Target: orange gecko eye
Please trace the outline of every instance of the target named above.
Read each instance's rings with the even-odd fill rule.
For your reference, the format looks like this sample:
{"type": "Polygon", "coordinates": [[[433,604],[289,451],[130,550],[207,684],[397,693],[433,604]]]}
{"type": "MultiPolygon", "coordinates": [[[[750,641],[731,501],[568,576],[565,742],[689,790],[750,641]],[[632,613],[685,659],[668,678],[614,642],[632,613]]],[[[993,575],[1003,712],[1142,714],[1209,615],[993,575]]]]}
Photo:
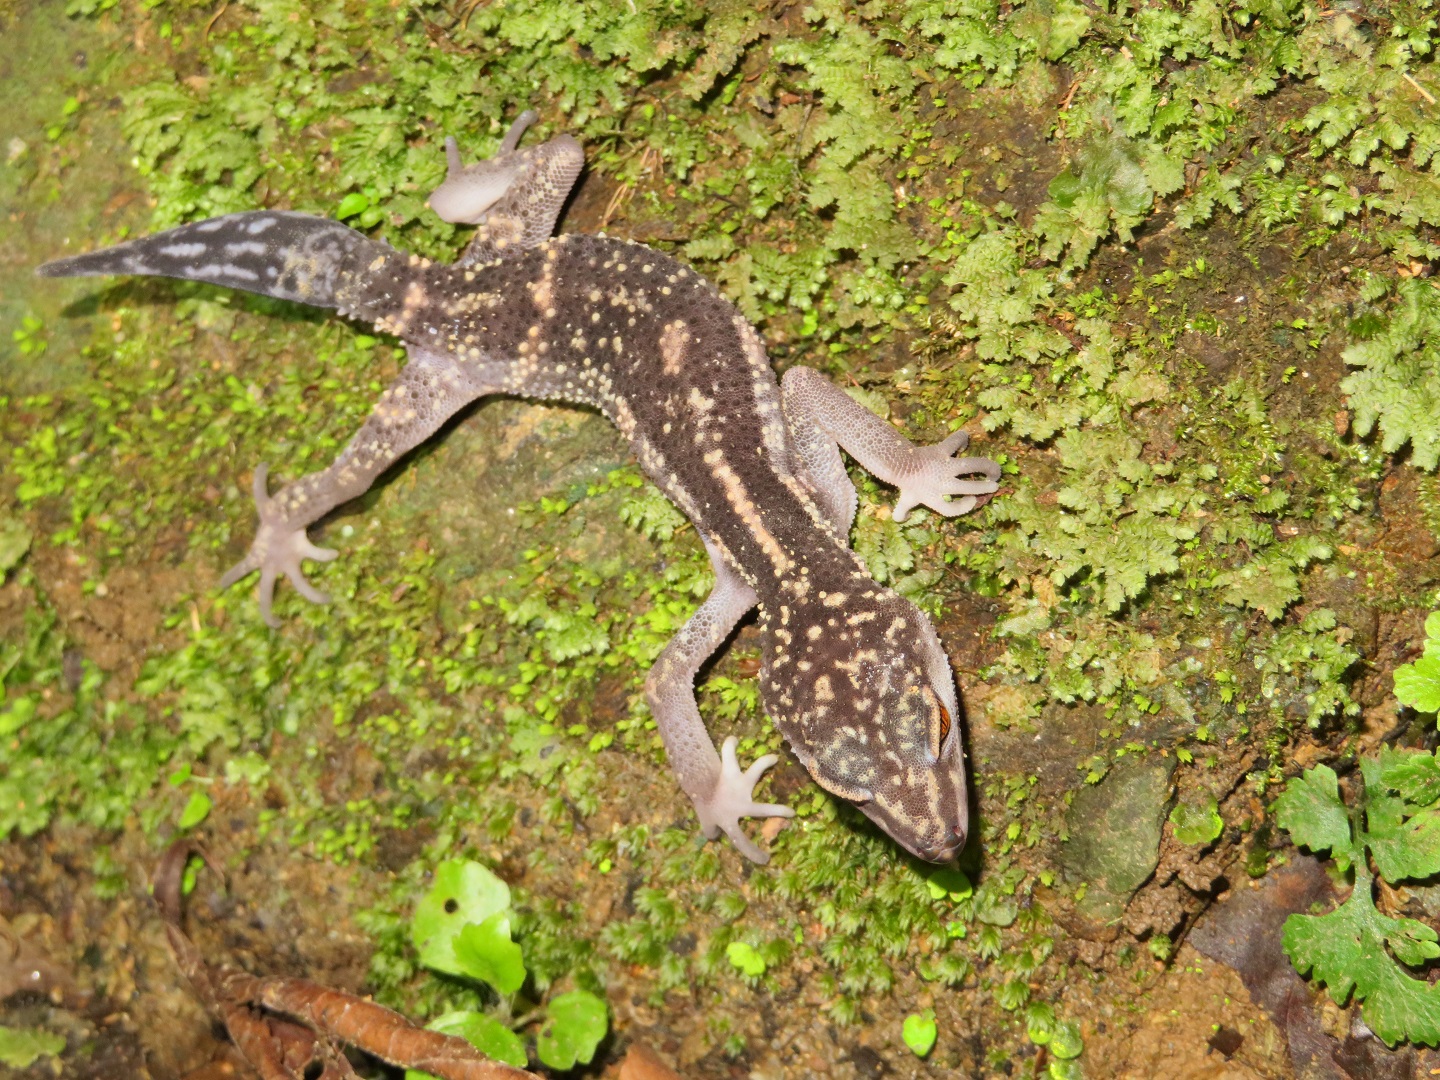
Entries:
{"type": "Polygon", "coordinates": [[[952,723],[950,715],[943,705],[940,705],[940,736],[939,743],[943,747],[950,734],[952,723]]]}

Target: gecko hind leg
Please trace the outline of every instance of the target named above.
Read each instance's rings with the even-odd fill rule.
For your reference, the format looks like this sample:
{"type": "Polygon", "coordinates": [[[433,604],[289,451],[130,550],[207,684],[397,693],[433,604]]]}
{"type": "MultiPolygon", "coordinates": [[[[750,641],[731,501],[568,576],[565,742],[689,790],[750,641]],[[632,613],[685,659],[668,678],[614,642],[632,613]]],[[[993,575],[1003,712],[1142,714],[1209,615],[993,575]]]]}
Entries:
{"type": "Polygon", "coordinates": [[[502,390],[508,365],[496,360],[461,361],[453,355],[410,345],[407,366],[383,394],[369,418],[329,468],[304,476],[269,496],[267,467],[255,468],[254,497],[261,524],[246,556],[226,573],[219,584],[223,590],[256,570],[261,573],[258,594],[263,620],[272,628],[280,625],[272,610],[274,587],[279,576],[286,576],[308,601],[323,603],[329,598],[307,581],[301,568],[302,560],[329,562],[338,554],[310,542],[306,530],[333,508],[364,493],[381,474],[405,454],[435,433],[456,412],[473,399],[502,390]]]}

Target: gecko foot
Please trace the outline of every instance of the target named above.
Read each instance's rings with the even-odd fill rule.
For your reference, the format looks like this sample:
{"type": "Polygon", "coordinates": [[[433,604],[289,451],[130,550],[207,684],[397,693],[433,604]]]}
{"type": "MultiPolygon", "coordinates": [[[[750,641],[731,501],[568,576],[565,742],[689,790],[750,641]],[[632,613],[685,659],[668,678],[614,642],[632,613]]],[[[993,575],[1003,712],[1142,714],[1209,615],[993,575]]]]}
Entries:
{"type": "Polygon", "coordinates": [[[997,492],[1001,468],[997,462],[983,457],[953,457],[955,453],[966,448],[970,439],[965,431],[956,431],[940,443],[913,448],[906,467],[906,476],[899,482],[900,492],[892,514],[894,522],[903,522],[911,509],[922,504],[946,518],[967,514],[976,507],[979,497],[997,492]],[[986,480],[963,480],[958,477],[982,473],[986,480]],[[952,501],[947,496],[963,496],[952,501]]]}
{"type": "Polygon", "coordinates": [[[741,771],[736,754],[737,737],[731,736],[725,739],[721,747],[722,770],[714,791],[703,805],[697,804],[703,832],[707,839],[713,839],[722,831],[730,838],[743,856],[758,864],[767,864],[770,856],[751,841],[740,827],[739,817],[794,817],[795,810],[783,805],[751,802],[754,787],[766,771],[778,761],[776,754],[765,755],[758,759],[746,770],[741,771]]]}
{"type": "Polygon", "coordinates": [[[222,591],[257,569],[261,572],[258,594],[262,618],[271,628],[277,628],[281,622],[271,611],[275,582],[282,572],[306,599],[316,603],[328,603],[329,597],[309,583],[301,569],[302,558],[325,563],[338,557],[338,551],[318,547],[309,542],[305,529],[288,526],[268,493],[268,466],[261,464],[254,470],[253,489],[254,500],[260,519],[260,526],[248,554],[222,577],[219,587],[222,591]]]}

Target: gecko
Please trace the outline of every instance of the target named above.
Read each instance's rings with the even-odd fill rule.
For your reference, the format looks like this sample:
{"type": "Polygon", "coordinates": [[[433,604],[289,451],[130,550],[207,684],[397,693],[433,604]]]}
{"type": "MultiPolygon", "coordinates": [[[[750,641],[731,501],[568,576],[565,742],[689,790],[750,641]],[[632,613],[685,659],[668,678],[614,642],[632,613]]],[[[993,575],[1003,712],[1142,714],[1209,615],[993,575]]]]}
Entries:
{"type": "Polygon", "coordinates": [[[930,619],[910,601],[876,582],[848,544],[858,502],[840,450],[898,492],[896,522],[920,504],[947,518],[967,513],[997,491],[1001,466],[989,458],[958,456],[969,440],[962,430],[933,445],[915,445],[812,368],[793,366],[778,380],[758,331],[712,284],[669,255],[629,240],[580,233],[551,235],[584,165],[583,147],[569,134],[523,149],[520,139],[537,114],[527,109],[512,124],[493,157],[466,165],[454,138],[446,139],[447,174],[428,202],[442,220],[477,228],[453,265],[406,253],[331,219],[277,209],[228,214],[39,266],[40,276],[150,275],[200,281],[325,308],[400,339],[407,361],[359,430],[329,466],[271,492],[265,463],[252,471],[259,526],[246,555],[219,580],[222,590],[258,570],[260,615],[274,628],[273,591],[281,574],[310,602],[328,599],[305,578],[304,561],[328,562],[339,554],[310,542],[307,529],[334,508],[364,493],[383,472],[477,397],[504,395],[593,406],[618,427],[645,473],[694,524],[714,570],[714,589],[667,645],[644,680],[644,692],[677,782],[694,805],[705,839],[726,835],[746,858],[764,864],[770,856],[745,833],[740,818],[794,816],[789,806],[755,802],[754,787],[779,758],[769,753],[742,769],[733,734],[717,749],[700,715],[693,688],[698,671],[748,613],[756,610],[761,643],[760,696],[765,711],[819,787],[855,805],[907,851],[928,862],[950,862],[964,846],[968,830],[968,798],[955,676],[930,619]]]}

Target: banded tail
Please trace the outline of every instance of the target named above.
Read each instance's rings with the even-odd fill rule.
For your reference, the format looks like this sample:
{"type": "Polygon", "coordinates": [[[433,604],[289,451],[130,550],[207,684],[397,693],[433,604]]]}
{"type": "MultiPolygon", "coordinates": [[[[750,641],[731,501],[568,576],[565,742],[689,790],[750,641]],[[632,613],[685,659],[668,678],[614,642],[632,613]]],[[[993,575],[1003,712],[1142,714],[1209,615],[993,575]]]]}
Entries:
{"type": "Polygon", "coordinates": [[[374,321],[397,306],[391,298],[404,292],[404,269],[409,261],[395,250],[335,221],[310,215],[279,211],[254,211],[221,216],[93,252],[47,262],[36,269],[37,275],[48,277],[119,275],[161,276],[204,282],[315,306],[341,309],[341,313],[374,321]]]}

